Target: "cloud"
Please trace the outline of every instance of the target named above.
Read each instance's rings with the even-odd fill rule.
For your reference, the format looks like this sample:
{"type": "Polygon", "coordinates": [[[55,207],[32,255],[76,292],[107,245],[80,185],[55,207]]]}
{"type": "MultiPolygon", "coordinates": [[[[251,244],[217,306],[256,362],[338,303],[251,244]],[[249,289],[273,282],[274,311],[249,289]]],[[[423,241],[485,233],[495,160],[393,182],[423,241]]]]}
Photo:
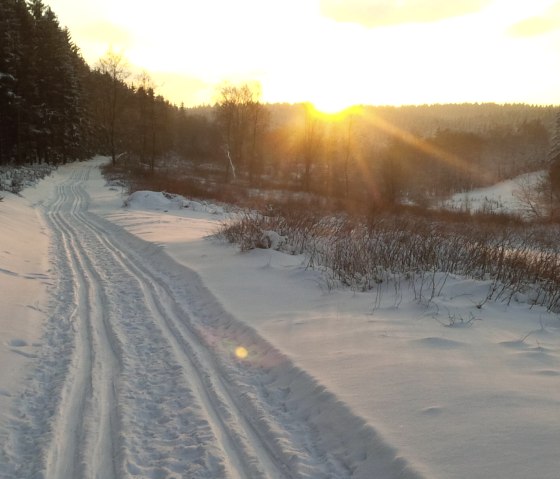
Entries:
{"type": "Polygon", "coordinates": [[[392,0],[320,0],[322,15],[340,22],[355,23],[369,28],[407,23],[428,23],[476,12],[491,3],[492,0],[402,0],[398,1],[392,0]]]}
{"type": "Polygon", "coordinates": [[[560,2],[555,2],[552,6],[540,15],[527,18],[512,25],[508,30],[508,34],[514,37],[526,38],[545,34],[560,29],[560,2]]]}

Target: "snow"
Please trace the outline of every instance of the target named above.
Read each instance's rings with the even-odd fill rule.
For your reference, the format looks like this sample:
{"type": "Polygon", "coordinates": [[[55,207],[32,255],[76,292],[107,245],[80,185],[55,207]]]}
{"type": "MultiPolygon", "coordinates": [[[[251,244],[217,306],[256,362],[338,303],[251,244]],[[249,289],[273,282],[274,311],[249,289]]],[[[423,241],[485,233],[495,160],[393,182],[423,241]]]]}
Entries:
{"type": "Polygon", "coordinates": [[[125,206],[129,208],[141,210],[146,209],[166,212],[170,210],[176,210],[185,208],[189,208],[191,211],[207,213],[215,215],[225,214],[223,207],[201,202],[186,199],[178,195],[161,192],[143,191],[136,191],[129,196],[125,201],[125,206]]]}
{"type": "Polygon", "coordinates": [[[13,394],[17,390],[26,367],[34,356],[41,333],[41,326],[47,301],[47,288],[51,281],[48,259],[48,240],[42,220],[33,204],[34,197],[41,197],[32,189],[28,189],[24,198],[7,192],[2,193],[3,199],[0,205],[0,301],[2,307],[0,318],[0,362],[3,366],[0,370],[0,423],[4,424],[7,419],[6,412],[9,408],[13,394]]]}
{"type": "Polygon", "coordinates": [[[443,203],[444,208],[476,212],[489,212],[510,214],[514,214],[523,216],[527,211],[527,207],[520,198],[520,190],[523,188],[530,190],[534,188],[542,178],[544,171],[540,171],[524,174],[512,179],[503,181],[489,187],[479,188],[463,193],[457,193],[443,203]]]}
{"type": "MultiPolygon", "coordinates": [[[[14,365],[14,378],[0,377],[3,402],[16,397],[32,357],[68,356],[74,382],[65,382],[61,395],[65,420],[54,420],[56,445],[49,449],[46,478],[72,478],[72,471],[105,473],[102,477],[172,477],[190,468],[191,477],[370,477],[549,479],[558,477],[557,443],[560,436],[560,323],[557,315],[524,304],[484,302],[490,283],[456,277],[435,276],[443,287],[439,296],[415,296],[408,284],[386,284],[367,294],[329,287],[320,272],[307,269],[305,257],[263,248],[245,253],[210,236],[228,213],[222,208],[160,193],[138,192],[125,200],[107,187],[96,169],[83,173],[102,159],[86,164],[68,165],[33,190],[33,198],[8,196],[0,206],[0,214],[11,220],[9,230],[0,229],[0,295],[9,288],[16,293],[1,316],[2,364],[14,365]],[[53,341],[37,347],[39,321],[48,324],[44,281],[56,282],[46,263],[45,230],[53,242],[65,238],[68,255],[50,252],[74,279],[63,289],[69,298],[89,291],[90,312],[82,311],[79,321],[90,320],[93,343],[85,336],[74,338],[83,355],[76,357],[53,341]],[[94,214],[79,213],[80,228],[74,225],[72,214],[56,215],[57,199],[70,194],[81,183],[90,195],[77,198],[94,214]],[[71,449],[75,460],[84,452],[72,442],[71,428],[80,428],[82,407],[87,426],[81,432],[92,439],[106,438],[81,463],[67,459],[71,449]],[[111,424],[111,410],[101,407],[113,400],[115,385],[124,390],[118,432],[102,426],[111,424]],[[101,402],[97,411],[76,385],[89,377],[101,402]],[[119,443],[125,460],[122,471],[104,460],[119,443]],[[112,345],[115,338],[127,338],[128,351],[112,345]],[[234,351],[241,346],[248,352],[247,358],[236,357],[234,351]],[[37,213],[42,208],[51,214],[46,224],[37,213]],[[96,351],[105,361],[100,365],[90,360],[96,351]],[[122,317],[114,324],[112,309],[122,317]],[[87,416],[98,417],[99,428],[87,416]],[[181,317],[190,317],[185,330],[181,317]],[[114,281],[115,292],[104,285],[114,281]],[[138,237],[128,237],[121,227],[138,237]],[[20,349],[30,357],[13,352],[20,349]]],[[[20,449],[29,454],[43,443],[19,431],[20,449]]],[[[4,415],[0,429],[0,441],[11,431],[4,415]]],[[[35,430],[48,437],[49,429],[38,422],[35,430]]],[[[271,242],[283,240],[274,232],[267,232],[271,242]]],[[[73,301],[62,299],[57,306],[68,307],[73,301]]],[[[62,374],[65,362],[54,363],[62,374]]],[[[19,457],[8,446],[8,457],[19,457]]]]}

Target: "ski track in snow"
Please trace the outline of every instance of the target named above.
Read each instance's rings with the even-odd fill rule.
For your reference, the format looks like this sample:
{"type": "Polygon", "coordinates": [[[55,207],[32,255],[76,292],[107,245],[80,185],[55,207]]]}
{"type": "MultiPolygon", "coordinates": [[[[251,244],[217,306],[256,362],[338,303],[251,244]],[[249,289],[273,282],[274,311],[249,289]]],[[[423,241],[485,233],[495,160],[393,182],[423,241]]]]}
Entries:
{"type": "Polygon", "coordinates": [[[111,223],[87,211],[89,199],[84,186],[93,167],[77,163],[68,179],[58,186],[54,200],[43,208],[53,239],[51,248],[58,279],[43,342],[35,368],[30,374],[7,431],[0,431],[0,477],[55,479],[99,478],[276,478],[419,477],[377,434],[350,410],[249,328],[230,316],[204,286],[196,274],[172,261],[159,247],[140,240],[111,223]],[[246,359],[236,358],[234,350],[241,345],[250,353],[246,359]]]}

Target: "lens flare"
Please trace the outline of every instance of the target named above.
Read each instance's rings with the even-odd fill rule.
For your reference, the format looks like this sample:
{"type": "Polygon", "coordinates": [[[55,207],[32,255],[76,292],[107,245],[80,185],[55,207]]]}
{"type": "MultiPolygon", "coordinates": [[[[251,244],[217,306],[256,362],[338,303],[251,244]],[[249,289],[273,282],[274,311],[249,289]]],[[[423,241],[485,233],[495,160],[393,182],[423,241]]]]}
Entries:
{"type": "Polygon", "coordinates": [[[246,359],[248,356],[248,351],[245,347],[241,346],[238,346],[235,350],[235,356],[240,359],[246,359]]]}

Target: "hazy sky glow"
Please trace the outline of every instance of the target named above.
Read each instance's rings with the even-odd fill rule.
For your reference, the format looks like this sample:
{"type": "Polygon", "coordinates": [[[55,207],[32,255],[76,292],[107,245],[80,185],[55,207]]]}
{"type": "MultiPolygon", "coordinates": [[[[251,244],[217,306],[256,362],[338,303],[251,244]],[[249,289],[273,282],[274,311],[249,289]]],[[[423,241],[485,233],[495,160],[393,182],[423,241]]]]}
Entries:
{"type": "Polygon", "coordinates": [[[538,104],[560,104],[560,0],[160,0],[152,3],[133,0],[46,0],[58,16],[61,24],[68,27],[87,61],[93,65],[110,46],[116,51],[122,51],[134,69],[149,71],[159,86],[158,91],[174,102],[189,106],[212,102],[217,83],[225,81],[259,80],[262,84],[264,101],[272,102],[312,101],[320,108],[332,110],[353,104],[403,104],[465,102],[522,102],[538,104]]]}

